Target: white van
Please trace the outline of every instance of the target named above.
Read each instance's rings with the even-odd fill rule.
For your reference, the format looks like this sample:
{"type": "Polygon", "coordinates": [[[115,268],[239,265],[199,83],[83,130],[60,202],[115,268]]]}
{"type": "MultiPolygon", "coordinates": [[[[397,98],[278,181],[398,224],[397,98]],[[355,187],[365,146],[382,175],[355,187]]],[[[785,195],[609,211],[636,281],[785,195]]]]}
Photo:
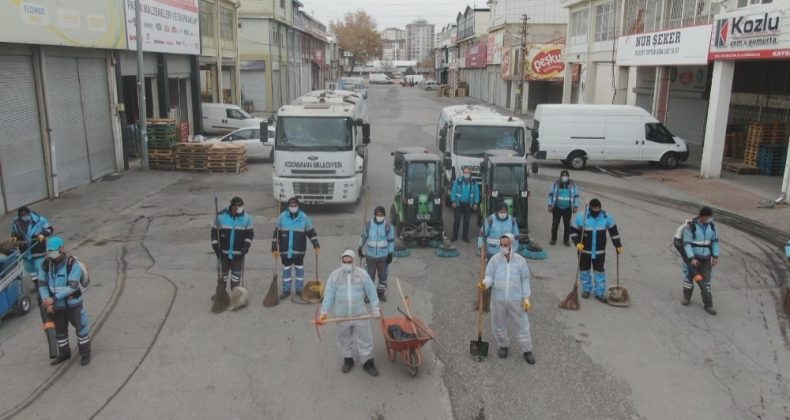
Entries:
{"type": "Polygon", "coordinates": [[[621,160],[657,162],[667,169],[675,168],[679,163],[688,159],[689,153],[686,141],[674,135],[649,113],[640,107],[621,105],[541,104],[535,110],[532,137],[540,143],[540,150],[546,152],[546,159],[559,159],[566,166],[575,169],[583,169],[586,165],[587,160],[621,160]]]}
{"type": "Polygon", "coordinates": [[[392,79],[391,79],[386,75],[382,73],[373,73],[369,75],[369,84],[392,84],[394,83],[392,79]]]}
{"type": "Polygon", "coordinates": [[[208,134],[222,134],[231,132],[241,128],[254,127],[259,127],[264,120],[260,118],[256,118],[251,116],[238,106],[230,104],[216,103],[202,103],[203,131],[208,134]]]}
{"type": "Polygon", "coordinates": [[[413,82],[415,85],[419,85],[421,83],[425,80],[423,75],[408,75],[403,77],[404,80],[406,80],[411,83],[413,82]]]}

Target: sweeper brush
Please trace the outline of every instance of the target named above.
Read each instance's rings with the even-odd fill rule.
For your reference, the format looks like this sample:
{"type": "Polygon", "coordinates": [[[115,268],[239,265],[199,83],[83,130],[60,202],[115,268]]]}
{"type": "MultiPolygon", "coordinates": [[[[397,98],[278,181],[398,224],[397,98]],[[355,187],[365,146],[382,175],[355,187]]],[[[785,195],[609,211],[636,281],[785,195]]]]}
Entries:
{"type": "Polygon", "coordinates": [[[529,242],[524,244],[520,244],[520,247],[518,253],[528,259],[535,260],[544,260],[548,258],[548,253],[534,241],[529,242]]]}
{"type": "Polygon", "coordinates": [[[449,241],[445,240],[435,249],[435,255],[445,258],[452,258],[460,256],[460,253],[449,241]]]}

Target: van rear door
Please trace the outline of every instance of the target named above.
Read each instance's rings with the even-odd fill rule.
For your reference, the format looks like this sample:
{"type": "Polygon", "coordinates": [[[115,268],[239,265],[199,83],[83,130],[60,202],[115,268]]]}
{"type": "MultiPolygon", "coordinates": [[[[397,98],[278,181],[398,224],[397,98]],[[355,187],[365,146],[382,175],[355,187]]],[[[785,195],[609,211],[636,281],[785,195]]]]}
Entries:
{"type": "Polygon", "coordinates": [[[635,116],[606,116],[606,138],[604,147],[605,151],[604,155],[606,160],[640,160],[644,133],[641,122],[642,118],[635,116]]]}

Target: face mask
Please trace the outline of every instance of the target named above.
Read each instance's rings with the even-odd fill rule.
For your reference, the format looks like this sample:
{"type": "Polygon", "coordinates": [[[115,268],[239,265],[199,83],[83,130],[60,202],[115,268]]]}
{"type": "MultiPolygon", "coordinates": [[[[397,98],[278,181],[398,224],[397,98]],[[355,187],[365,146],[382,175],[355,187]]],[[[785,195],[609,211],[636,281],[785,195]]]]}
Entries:
{"type": "Polygon", "coordinates": [[[383,223],[385,219],[385,216],[376,216],[375,219],[378,224],[383,223]]]}
{"type": "Polygon", "coordinates": [[[29,222],[31,220],[31,216],[29,215],[25,215],[21,217],[21,220],[25,222],[29,222]]]}
{"type": "Polygon", "coordinates": [[[463,174],[463,177],[467,180],[469,180],[471,178],[471,174],[465,174],[467,173],[463,174]]]}
{"type": "Polygon", "coordinates": [[[507,218],[508,214],[509,213],[498,213],[498,218],[501,220],[505,220],[507,218]]]}
{"type": "Polygon", "coordinates": [[[563,183],[567,183],[569,179],[567,176],[563,176],[562,178],[561,176],[561,180],[563,183]]]}
{"type": "Polygon", "coordinates": [[[509,246],[505,247],[506,246],[501,246],[501,248],[500,248],[503,255],[507,255],[506,256],[510,254],[511,249],[509,246]]]}
{"type": "Polygon", "coordinates": [[[239,215],[243,213],[244,212],[244,208],[242,207],[237,207],[236,210],[236,214],[239,215]]]}
{"type": "Polygon", "coordinates": [[[46,254],[49,259],[55,260],[59,258],[60,256],[60,251],[56,250],[57,251],[47,251],[47,253],[46,254]]]}
{"type": "Polygon", "coordinates": [[[589,212],[592,217],[596,217],[600,214],[600,210],[597,211],[591,210],[589,212]]]}
{"type": "Polygon", "coordinates": [[[353,269],[353,264],[347,263],[343,263],[342,266],[342,271],[345,273],[350,273],[353,269]]]}
{"type": "Polygon", "coordinates": [[[290,213],[295,214],[298,212],[298,206],[289,206],[289,209],[290,213]]]}

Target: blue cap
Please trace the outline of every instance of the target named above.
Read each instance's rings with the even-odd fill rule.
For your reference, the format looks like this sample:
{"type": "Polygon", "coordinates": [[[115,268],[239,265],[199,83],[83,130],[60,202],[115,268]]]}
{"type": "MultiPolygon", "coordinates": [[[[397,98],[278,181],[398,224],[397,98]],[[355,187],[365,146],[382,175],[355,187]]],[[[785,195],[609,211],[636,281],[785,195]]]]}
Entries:
{"type": "Polygon", "coordinates": [[[52,236],[47,239],[47,251],[55,251],[59,250],[64,246],[64,242],[60,237],[56,236],[52,236]]]}

